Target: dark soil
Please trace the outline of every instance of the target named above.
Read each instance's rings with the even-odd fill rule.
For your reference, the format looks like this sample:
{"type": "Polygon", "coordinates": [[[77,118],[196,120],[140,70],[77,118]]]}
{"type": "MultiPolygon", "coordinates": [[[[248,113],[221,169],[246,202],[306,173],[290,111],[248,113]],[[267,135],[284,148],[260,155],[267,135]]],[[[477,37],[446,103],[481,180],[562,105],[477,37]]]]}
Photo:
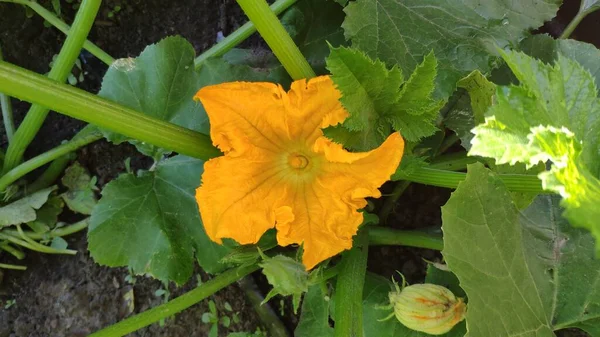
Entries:
{"type": "MultiPolygon", "coordinates": [[[[164,288],[160,282],[139,276],[133,285],[124,280],[129,274],[125,268],[108,268],[99,266],[89,257],[85,235],[81,234],[68,238],[70,247],[80,252],[75,256],[55,256],[30,253],[27,259],[19,262],[28,266],[28,271],[0,273],[0,305],[9,300],[15,300],[15,304],[6,309],[0,306],[0,337],[68,337],[83,336],[131,315],[125,295],[134,292],[134,313],[138,313],[162,303],[163,299],[154,295],[157,290],[164,288]]],[[[213,45],[220,30],[226,36],[246,20],[234,0],[131,0],[127,1],[105,0],[89,39],[114,57],[136,56],[148,45],[170,35],[183,35],[200,52],[213,45]],[[109,14],[117,4],[123,8],[111,18],[109,14]]],[[[43,20],[36,16],[27,20],[23,6],[0,3],[0,45],[7,61],[40,73],[47,73],[53,55],[57,54],[65,36],[54,29],[44,27],[43,20]]],[[[402,229],[437,227],[441,225],[440,208],[449,198],[450,190],[412,184],[400,199],[388,220],[389,226],[402,229]]],[[[79,151],[78,160],[96,176],[100,187],[125,171],[125,160],[130,157],[133,170],[149,167],[150,161],[137,153],[133,147],[125,144],[116,146],[101,140],[79,151]]],[[[388,277],[400,270],[410,282],[422,282],[425,272],[425,259],[435,261],[441,258],[440,252],[402,247],[372,247],[369,251],[369,270],[388,277]]],[[[199,304],[166,321],[163,328],[157,324],[136,332],[131,336],[207,336],[210,326],[201,322],[201,315],[208,311],[208,300],[199,304]]],[[[229,329],[220,328],[220,337],[234,331],[253,331],[260,325],[254,310],[238,285],[233,285],[211,296],[220,313],[227,313],[224,309],[225,303],[229,303],[240,318],[240,323],[232,323],[229,329]]],[[[85,123],[51,112],[38,136],[26,155],[30,157],[47,150],[72,137],[85,123]]],[[[105,69],[98,60],[84,55],[85,80],[77,86],[91,92],[97,92],[105,69]]],[[[567,0],[557,19],[546,25],[542,31],[558,36],[575,13],[580,2],[567,0]]],[[[573,37],[600,45],[598,30],[600,11],[585,19],[573,37]]],[[[290,301],[284,301],[284,322],[291,332],[298,320],[291,312],[290,301]]],[[[29,107],[27,103],[14,101],[15,119],[20,122],[29,107]]],[[[180,290],[170,286],[172,299],[196,286],[198,281],[196,277],[180,290]]],[[[63,17],[66,22],[72,22],[75,10],[63,0],[63,17]]],[[[0,147],[6,148],[5,132],[0,125],[0,147]]],[[[254,275],[263,291],[267,291],[264,280],[260,275],[254,275]]],[[[257,46],[262,42],[254,36],[246,45],[257,46]]],[[[271,301],[276,311],[280,310],[279,297],[271,301]]],[[[384,187],[384,193],[393,190],[393,183],[384,187]]],[[[207,280],[207,276],[200,273],[202,280],[207,280]]]]}

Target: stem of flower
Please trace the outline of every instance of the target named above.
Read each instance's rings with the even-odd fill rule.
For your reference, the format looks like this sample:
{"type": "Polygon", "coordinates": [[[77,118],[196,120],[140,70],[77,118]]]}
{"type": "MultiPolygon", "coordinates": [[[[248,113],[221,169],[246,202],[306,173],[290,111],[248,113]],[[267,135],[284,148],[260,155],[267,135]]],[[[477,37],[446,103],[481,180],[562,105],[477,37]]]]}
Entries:
{"type": "Polygon", "coordinates": [[[189,292],[162,305],[148,310],[144,312],[126,319],[120,322],[90,335],[87,337],[120,337],[156,322],[161,319],[169,317],[199,302],[223,288],[251,273],[259,269],[258,265],[253,265],[231,269],[219,275],[189,292]]]}
{"type": "MultiPolygon", "coordinates": [[[[48,76],[49,79],[63,83],[71,72],[76,59],[91,28],[96,15],[101,3],[101,0],[83,0],[71,30],[48,76]]],[[[45,105],[33,104],[23,121],[15,133],[11,143],[8,147],[4,164],[3,171],[6,172],[17,166],[21,161],[27,147],[31,142],[39,130],[45,119],[49,110],[45,105]]]]}
{"type": "MultiPolygon", "coordinates": [[[[11,184],[28,173],[54,160],[72,152],[83,146],[89,144],[102,138],[102,134],[97,129],[89,134],[78,137],[76,136],[73,140],[54,148],[25,162],[11,170],[1,177],[0,178],[0,191],[3,191],[11,184]]],[[[27,190],[27,193],[35,192],[35,188],[44,188],[44,185],[51,179],[56,179],[57,173],[60,174],[64,168],[64,163],[59,163],[59,168],[54,167],[52,172],[46,173],[46,171],[44,180],[39,182],[27,190]]]]}
{"type": "MultiPolygon", "coordinates": [[[[457,188],[458,184],[466,178],[466,173],[448,171],[429,168],[419,168],[412,173],[405,179],[408,181],[435,186],[450,188],[457,188]]],[[[510,191],[521,192],[544,193],[541,182],[535,175],[505,174],[499,174],[499,176],[510,191]]]]}
{"type": "Polygon", "coordinates": [[[353,248],[342,254],[341,267],[337,279],[335,301],[335,309],[336,317],[334,337],[363,337],[363,316],[362,305],[363,289],[365,280],[368,252],[369,239],[367,231],[364,229],[359,231],[354,240],[353,248]]]}
{"type": "MultiPolygon", "coordinates": [[[[197,57],[194,62],[196,69],[200,68],[203,62],[207,60],[208,58],[221,56],[245,40],[255,32],[256,32],[256,27],[252,21],[249,21],[215,45],[197,57]]],[[[278,15],[294,4],[298,0],[276,0],[270,7],[271,11],[276,15],[278,15]]]]}
{"type": "Polygon", "coordinates": [[[397,230],[385,227],[377,226],[371,226],[368,233],[369,241],[369,245],[397,245],[437,250],[439,251],[443,250],[443,239],[441,235],[428,233],[420,231],[411,231],[397,230]]]}
{"type": "Polygon", "coordinates": [[[294,80],[309,78],[316,76],[313,70],[283,26],[277,17],[269,7],[265,0],[237,0],[238,3],[248,17],[254,24],[260,34],[287,71],[294,80]]]}
{"type": "Polygon", "coordinates": [[[53,81],[45,77],[5,62],[0,62],[0,91],[22,100],[43,105],[53,110],[69,116],[147,143],[193,157],[205,160],[221,155],[220,151],[212,146],[212,142],[207,135],[184,128],[171,123],[154,118],[71,86],[53,81]]]}
{"type": "MultiPolygon", "coordinates": [[[[45,20],[60,31],[67,36],[71,28],[71,27],[59,18],[54,15],[53,13],[34,1],[28,0],[0,0],[0,2],[4,2],[20,4],[27,6],[39,15],[45,20]]],[[[113,58],[96,45],[88,40],[85,41],[82,47],[106,64],[109,65],[114,62],[114,58],[113,58]]]]}
{"type": "MultiPolygon", "coordinates": [[[[2,111],[3,123],[8,141],[10,142],[12,140],[15,130],[13,118],[12,104],[11,103],[10,97],[1,92],[0,93],[0,107],[2,111]]],[[[0,46],[0,61],[4,61],[3,60],[2,50],[0,46]]]]}

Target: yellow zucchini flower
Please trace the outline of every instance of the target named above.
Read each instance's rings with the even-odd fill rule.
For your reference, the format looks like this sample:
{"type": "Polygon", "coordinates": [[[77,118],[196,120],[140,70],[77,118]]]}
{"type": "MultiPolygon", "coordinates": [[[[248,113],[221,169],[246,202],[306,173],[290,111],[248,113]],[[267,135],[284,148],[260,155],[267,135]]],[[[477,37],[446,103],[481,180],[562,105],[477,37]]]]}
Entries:
{"type": "Polygon", "coordinates": [[[378,148],[364,153],[350,153],[324,136],[322,129],[342,122],[349,114],[338,101],[341,95],[327,75],[309,80],[294,81],[288,93],[281,86],[271,83],[236,82],[204,87],[194,97],[202,102],[210,121],[210,136],[214,143],[225,155],[205,162],[201,185],[195,192],[205,230],[211,240],[221,244],[223,238],[230,238],[241,244],[255,244],[268,229],[276,228],[278,243],[283,246],[294,244],[303,244],[303,264],[309,270],[322,261],[352,247],[352,239],[363,220],[362,214],[357,210],[366,206],[366,197],[381,197],[379,188],[395,171],[403,155],[404,142],[399,133],[394,133],[378,148]]]}

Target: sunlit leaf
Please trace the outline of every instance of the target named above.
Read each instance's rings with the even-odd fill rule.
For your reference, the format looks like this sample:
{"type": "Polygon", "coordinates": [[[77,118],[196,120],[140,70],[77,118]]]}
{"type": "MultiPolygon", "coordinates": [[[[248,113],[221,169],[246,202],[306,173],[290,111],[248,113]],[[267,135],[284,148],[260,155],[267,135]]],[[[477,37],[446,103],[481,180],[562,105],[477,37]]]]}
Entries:
{"type": "Polygon", "coordinates": [[[468,297],[467,336],[487,337],[506,336],[554,336],[553,331],[569,327],[580,327],[596,337],[600,324],[600,293],[596,284],[600,278],[600,261],[594,258],[594,240],[588,232],[573,228],[561,216],[557,197],[540,196],[525,211],[519,211],[512,202],[507,189],[498,176],[480,164],[470,165],[466,180],[462,182],[442,210],[444,238],[444,255],[449,267],[457,276],[468,297]]]}

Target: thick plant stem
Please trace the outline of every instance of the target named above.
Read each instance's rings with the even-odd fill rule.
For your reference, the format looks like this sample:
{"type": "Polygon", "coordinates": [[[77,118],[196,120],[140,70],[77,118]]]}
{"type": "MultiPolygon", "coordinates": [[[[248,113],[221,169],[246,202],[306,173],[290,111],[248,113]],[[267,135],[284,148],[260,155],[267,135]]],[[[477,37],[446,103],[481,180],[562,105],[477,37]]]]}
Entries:
{"type": "MultiPolygon", "coordinates": [[[[466,173],[456,172],[426,168],[419,168],[410,174],[406,179],[408,181],[434,186],[450,188],[457,188],[458,184],[466,179],[466,173]]],[[[499,176],[510,191],[519,192],[524,192],[543,193],[544,191],[540,181],[537,176],[533,175],[507,174],[500,174],[499,176]]]]}
{"type": "MultiPolygon", "coordinates": [[[[71,30],[48,76],[51,79],[62,83],[66,80],[71,71],[76,59],[91,28],[96,15],[101,3],[101,0],[83,0],[71,30]]],[[[18,128],[8,148],[4,164],[3,171],[6,172],[17,166],[21,161],[27,147],[31,142],[41,127],[49,111],[47,107],[43,105],[33,104],[20,126],[18,128]]]]}
{"type": "MultiPolygon", "coordinates": [[[[203,62],[210,58],[221,56],[223,55],[249,37],[256,31],[256,27],[253,22],[249,21],[215,45],[204,52],[195,59],[194,63],[196,68],[200,68],[203,62]]],[[[298,0],[277,0],[269,7],[275,15],[278,15],[294,4],[298,0]]]]}
{"type": "Polygon", "coordinates": [[[212,146],[212,142],[207,135],[184,128],[171,123],[154,118],[71,86],[53,81],[47,78],[5,62],[0,62],[0,90],[5,92],[12,96],[29,102],[42,104],[53,110],[66,115],[150,144],[193,157],[206,160],[221,155],[220,151],[212,146]]]}
{"type": "Polygon", "coordinates": [[[369,241],[366,229],[362,229],[357,235],[352,249],[342,254],[342,258],[341,265],[336,284],[335,307],[335,316],[336,316],[334,337],[363,337],[363,322],[362,297],[366,271],[369,241]]]}
{"type": "MultiPolygon", "coordinates": [[[[56,159],[64,156],[76,150],[81,147],[89,144],[102,138],[102,134],[97,130],[84,136],[78,137],[68,142],[29,160],[9,171],[0,178],[0,191],[3,191],[11,184],[28,173],[56,159]]],[[[56,177],[56,171],[60,170],[58,174],[63,170],[59,168],[54,168],[54,171],[50,173],[51,177],[46,177],[44,181],[39,183],[37,187],[39,190],[39,187],[44,188],[43,184],[45,184],[48,180],[56,177]]],[[[34,188],[29,188],[27,193],[35,192],[34,188]]],[[[59,163],[62,167],[64,169],[64,163],[59,163]]]]}
{"type": "Polygon", "coordinates": [[[275,55],[282,64],[291,77],[295,80],[306,78],[308,79],[316,76],[313,70],[285,29],[277,17],[269,7],[265,0],[236,0],[248,17],[254,24],[260,34],[272,50],[275,55]]]}
{"type": "Polygon", "coordinates": [[[441,235],[431,234],[420,231],[413,231],[397,230],[385,227],[375,226],[371,226],[368,233],[369,241],[369,245],[397,245],[430,249],[441,251],[443,248],[443,239],[441,235]]]}
{"type": "MultiPolygon", "coordinates": [[[[7,2],[21,4],[27,6],[39,15],[46,21],[66,35],[68,35],[71,27],[59,18],[54,15],[53,13],[34,1],[28,0],[0,0],[0,2],[7,2]]],[[[100,48],[88,40],[84,40],[83,49],[85,49],[106,64],[110,65],[114,62],[114,58],[105,52],[100,48]]]]}
{"type": "Polygon", "coordinates": [[[257,265],[242,267],[229,270],[219,275],[189,292],[162,305],[148,310],[144,312],[126,319],[120,322],[90,335],[87,337],[118,337],[123,336],[165,318],[169,317],[199,302],[223,288],[251,273],[259,269],[257,265]]]}
{"type": "MultiPolygon", "coordinates": [[[[10,99],[11,98],[0,91],[0,107],[2,111],[3,123],[6,135],[9,142],[9,144],[12,139],[14,134],[14,126],[12,105],[10,99]]],[[[0,61],[3,61],[2,49],[0,47],[0,61]]]]}

